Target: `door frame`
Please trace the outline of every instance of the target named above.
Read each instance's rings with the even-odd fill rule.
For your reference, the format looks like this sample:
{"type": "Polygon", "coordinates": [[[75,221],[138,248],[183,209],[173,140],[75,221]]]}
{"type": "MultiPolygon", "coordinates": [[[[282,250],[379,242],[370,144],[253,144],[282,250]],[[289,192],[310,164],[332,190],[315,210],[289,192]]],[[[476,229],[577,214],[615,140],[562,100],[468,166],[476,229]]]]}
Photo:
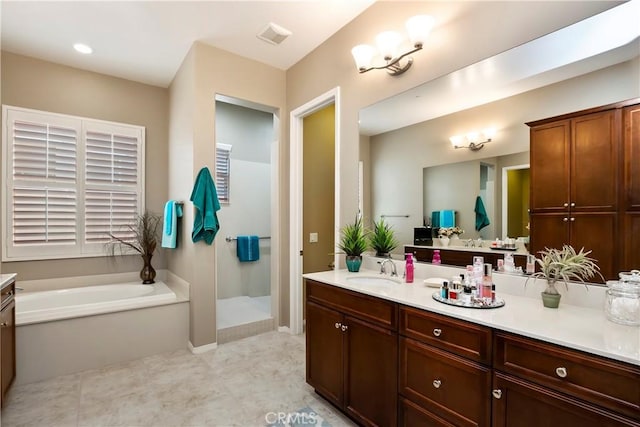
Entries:
{"type": "MultiPolygon", "coordinates": [[[[290,317],[289,327],[292,334],[299,334],[303,332],[303,313],[302,258],[301,254],[303,238],[302,194],[303,164],[303,118],[329,105],[334,104],[335,108],[334,118],[335,122],[334,148],[335,172],[334,197],[335,201],[334,218],[334,242],[338,241],[339,237],[338,226],[339,222],[340,202],[339,194],[340,180],[340,87],[336,87],[291,111],[290,118],[290,219],[289,269],[290,271],[289,282],[290,289],[289,293],[290,317]]],[[[336,252],[333,263],[337,266],[339,261],[339,256],[336,252]]]]}
{"type": "Polygon", "coordinates": [[[502,168],[502,185],[501,189],[502,209],[502,222],[501,226],[502,238],[506,238],[508,229],[507,225],[508,211],[508,171],[516,170],[529,169],[531,164],[521,164],[519,165],[515,165],[502,168]]]}

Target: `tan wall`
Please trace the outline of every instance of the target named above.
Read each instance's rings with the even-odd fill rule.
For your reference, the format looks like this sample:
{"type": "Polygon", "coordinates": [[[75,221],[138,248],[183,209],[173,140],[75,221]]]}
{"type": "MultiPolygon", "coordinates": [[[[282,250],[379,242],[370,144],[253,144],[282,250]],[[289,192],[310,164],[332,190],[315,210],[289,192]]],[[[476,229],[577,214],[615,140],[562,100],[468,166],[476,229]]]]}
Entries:
{"type": "Polygon", "coordinates": [[[328,270],[334,258],[335,246],[334,238],[335,234],[334,220],[335,204],[335,106],[331,105],[308,116],[303,119],[303,252],[303,273],[308,273],[328,270]],[[318,243],[309,243],[309,234],[313,232],[318,233],[318,243]]]}
{"type": "MultiPolygon", "coordinates": [[[[285,114],[285,75],[284,71],[199,43],[195,43],[180,70],[170,88],[172,111],[183,108],[193,113],[171,118],[171,128],[170,151],[184,143],[184,149],[191,149],[191,155],[170,163],[170,173],[171,177],[179,175],[181,184],[171,191],[172,197],[182,197],[188,200],[195,177],[202,167],[207,166],[211,169],[215,163],[215,94],[221,94],[273,107],[277,110],[276,117],[280,124],[279,136],[280,148],[274,168],[279,171],[278,181],[282,184],[272,196],[280,206],[279,225],[275,217],[272,230],[280,230],[279,234],[272,235],[272,256],[280,252],[280,258],[288,259],[288,229],[280,225],[288,223],[288,185],[286,179],[288,172],[286,137],[288,126],[285,114]],[[190,173],[191,184],[187,185],[185,178],[190,173]]],[[[216,324],[215,307],[216,295],[215,272],[215,248],[222,238],[218,235],[213,245],[209,246],[202,242],[193,244],[186,232],[191,233],[193,216],[191,212],[185,219],[184,237],[181,241],[182,247],[170,253],[169,264],[173,270],[191,283],[191,319],[190,342],[197,347],[216,342],[216,324]]],[[[272,283],[277,283],[279,287],[272,295],[288,301],[288,287],[283,285],[282,277],[287,277],[289,271],[276,268],[272,273],[272,283]]],[[[280,319],[288,319],[288,303],[280,306],[280,319]]],[[[187,210],[192,210],[192,204],[188,203],[187,210]]]]}
{"type": "MultiPolygon", "coordinates": [[[[1,104],[144,126],[146,130],[146,206],[148,210],[161,213],[167,197],[168,135],[168,90],[123,79],[77,69],[3,51],[1,65],[2,89],[1,104]]],[[[18,273],[18,279],[25,280],[137,271],[142,268],[142,263],[138,256],[115,257],[103,257],[2,263],[2,271],[18,273]]],[[[167,268],[163,251],[158,251],[152,262],[156,269],[167,268]]]]}

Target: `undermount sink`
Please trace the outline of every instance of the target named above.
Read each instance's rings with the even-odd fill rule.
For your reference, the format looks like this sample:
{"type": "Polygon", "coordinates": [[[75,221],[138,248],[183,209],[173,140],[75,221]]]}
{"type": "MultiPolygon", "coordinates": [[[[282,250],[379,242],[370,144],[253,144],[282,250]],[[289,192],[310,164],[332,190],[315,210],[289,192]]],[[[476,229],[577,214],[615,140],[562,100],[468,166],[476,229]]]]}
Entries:
{"type": "Polygon", "coordinates": [[[359,285],[372,286],[377,286],[396,285],[402,282],[397,279],[393,279],[389,277],[381,276],[356,276],[354,277],[348,277],[346,280],[350,283],[359,285]]]}

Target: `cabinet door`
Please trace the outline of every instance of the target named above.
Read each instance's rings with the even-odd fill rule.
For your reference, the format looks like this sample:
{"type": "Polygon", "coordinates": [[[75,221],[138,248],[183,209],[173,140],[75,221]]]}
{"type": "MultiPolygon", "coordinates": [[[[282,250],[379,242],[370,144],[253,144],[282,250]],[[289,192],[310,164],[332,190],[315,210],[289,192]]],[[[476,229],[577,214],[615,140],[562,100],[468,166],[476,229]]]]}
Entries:
{"type": "Polygon", "coordinates": [[[343,397],[343,339],[345,335],[341,329],[343,317],[340,313],[311,302],[307,302],[306,307],[306,381],[315,388],[317,392],[336,405],[342,407],[343,397]]]}
{"type": "Polygon", "coordinates": [[[623,220],[624,225],[621,237],[623,240],[624,248],[624,252],[623,262],[619,269],[622,271],[629,271],[633,269],[637,269],[640,265],[640,211],[632,211],[625,214],[623,220]]]}
{"type": "Polygon", "coordinates": [[[592,427],[637,426],[638,424],[615,413],[608,412],[573,398],[523,380],[496,372],[494,376],[492,414],[493,412],[493,427],[536,427],[569,426],[592,427]]]}
{"type": "Polygon", "coordinates": [[[389,427],[397,425],[397,354],[398,346],[396,333],[370,324],[349,316],[345,316],[344,323],[347,327],[345,345],[345,396],[344,407],[348,414],[364,425],[389,427]]]}
{"type": "Polygon", "coordinates": [[[570,151],[570,121],[566,120],[531,128],[530,133],[530,164],[531,196],[530,208],[532,212],[543,212],[551,210],[566,209],[569,203],[570,151]]]}
{"type": "MultiPolygon", "coordinates": [[[[572,246],[577,250],[581,248],[592,251],[590,257],[596,259],[602,275],[607,279],[613,279],[617,278],[618,266],[617,260],[620,255],[617,236],[617,213],[572,213],[570,219],[570,241],[572,246]]],[[[596,277],[591,281],[596,282],[602,282],[602,278],[596,277]]]]}
{"type": "Polygon", "coordinates": [[[640,105],[635,105],[624,108],[623,112],[624,134],[624,148],[625,152],[624,157],[624,186],[625,210],[636,210],[640,211],[640,162],[637,160],[640,159],[640,105]]]}
{"type": "Polygon", "coordinates": [[[569,227],[569,213],[559,213],[557,214],[530,214],[530,253],[537,255],[538,252],[547,248],[562,248],[562,244],[570,244],[569,227]]]}
{"type": "Polygon", "coordinates": [[[0,373],[1,379],[1,404],[4,405],[6,400],[5,395],[15,376],[16,369],[15,350],[15,302],[14,300],[0,312],[0,321],[1,329],[0,333],[1,347],[1,353],[0,357],[1,369],[0,373]]]}
{"type": "Polygon", "coordinates": [[[618,110],[612,110],[577,118],[572,120],[571,154],[571,174],[570,179],[571,187],[570,206],[572,210],[612,211],[617,209],[617,196],[618,178],[620,167],[620,146],[619,123],[616,119],[620,114],[618,110]]]}
{"type": "Polygon", "coordinates": [[[400,410],[399,425],[402,427],[454,427],[456,426],[433,414],[416,404],[407,399],[400,397],[400,405],[399,412],[400,410]]]}

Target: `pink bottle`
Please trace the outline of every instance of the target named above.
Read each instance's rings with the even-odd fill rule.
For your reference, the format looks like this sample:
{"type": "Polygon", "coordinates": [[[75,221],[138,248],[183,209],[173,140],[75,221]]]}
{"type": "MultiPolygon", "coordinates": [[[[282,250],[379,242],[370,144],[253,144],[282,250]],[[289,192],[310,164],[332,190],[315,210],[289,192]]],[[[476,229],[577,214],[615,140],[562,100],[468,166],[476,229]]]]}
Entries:
{"type": "Polygon", "coordinates": [[[414,279],[414,272],[413,255],[410,253],[406,253],[405,256],[406,260],[405,269],[405,275],[406,283],[413,283],[414,279]]]}
{"type": "Polygon", "coordinates": [[[441,264],[440,250],[436,249],[435,249],[433,253],[432,264],[441,264]]]}

